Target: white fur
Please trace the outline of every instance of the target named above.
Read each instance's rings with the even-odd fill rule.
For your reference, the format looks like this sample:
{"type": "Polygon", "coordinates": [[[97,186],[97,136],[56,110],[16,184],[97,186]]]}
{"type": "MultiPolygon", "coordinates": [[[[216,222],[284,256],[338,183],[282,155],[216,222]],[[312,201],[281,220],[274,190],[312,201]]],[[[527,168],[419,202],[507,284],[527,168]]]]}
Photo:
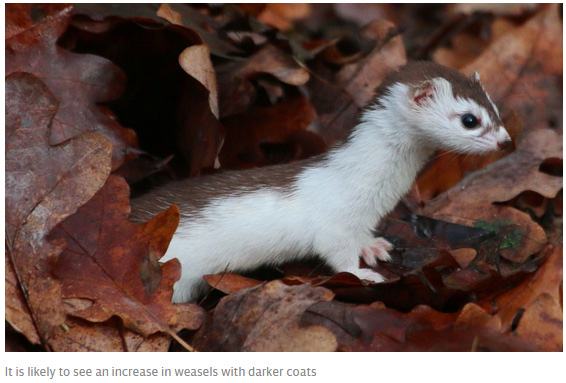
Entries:
{"type": "Polygon", "coordinates": [[[347,271],[372,282],[382,282],[383,276],[371,270],[359,268],[360,255],[373,266],[372,256],[387,260],[391,245],[385,240],[373,237],[372,232],[379,220],[392,210],[401,198],[410,188],[419,170],[430,155],[437,149],[446,149],[459,152],[480,153],[497,150],[498,143],[509,138],[503,127],[493,127],[488,113],[472,100],[454,99],[449,82],[441,78],[433,79],[435,96],[423,105],[414,104],[409,85],[398,83],[391,87],[379,106],[365,112],[349,141],[331,152],[325,161],[300,173],[290,190],[269,188],[221,199],[215,199],[192,220],[182,220],[163,260],[178,258],[183,266],[182,276],[175,286],[174,301],[181,302],[195,298],[201,291],[202,275],[231,270],[249,270],[264,264],[277,264],[313,253],[318,254],[337,271],[347,271]],[[460,116],[465,113],[473,113],[481,117],[483,127],[468,131],[461,126],[460,116]]]}

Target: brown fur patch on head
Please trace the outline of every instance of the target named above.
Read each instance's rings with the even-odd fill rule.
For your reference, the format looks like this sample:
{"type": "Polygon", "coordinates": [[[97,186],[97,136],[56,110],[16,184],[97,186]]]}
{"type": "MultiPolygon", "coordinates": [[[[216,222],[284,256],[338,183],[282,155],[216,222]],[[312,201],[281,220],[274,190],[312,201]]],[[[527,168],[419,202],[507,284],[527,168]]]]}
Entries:
{"type": "Polygon", "coordinates": [[[468,77],[458,71],[432,62],[418,61],[416,62],[411,62],[386,77],[376,90],[376,94],[373,105],[380,105],[379,101],[380,97],[384,95],[387,89],[396,83],[401,83],[418,86],[420,84],[438,77],[442,77],[451,83],[454,97],[458,97],[472,100],[485,109],[496,126],[503,125],[480,82],[470,77],[468,77]]]}

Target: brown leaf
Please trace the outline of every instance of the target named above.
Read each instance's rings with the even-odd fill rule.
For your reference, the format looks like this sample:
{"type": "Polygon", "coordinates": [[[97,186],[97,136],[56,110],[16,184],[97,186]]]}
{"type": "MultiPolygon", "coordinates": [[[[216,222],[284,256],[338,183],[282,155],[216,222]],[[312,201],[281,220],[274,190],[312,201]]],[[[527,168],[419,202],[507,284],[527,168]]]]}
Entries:
{"type": "Polygon", "coordinates": [[[311,101],[317,111],[322,127],[317,133],[332,139],[344,139],[355,125],[362,108],[371,100],[374,90],[381,82],[386,74],[407,62],[401,36],[397,35],[395,25],[382,20],[373,22],[364,28],[364,35],[366,39],[372,42],[374,46],[370,53],[363,58],[345,66],[335,75],[322,67],[308,84],[312,94],[311,101]]]}
{"type": "Polygon", "coordinates": [[[171,339],[167,334],[159,333],[144,337],[130,330],[123,328],[117,319],[108,323],[94,323],[83,320],[79,318],[67,317],[64,325],[59,328],[51,342],[54,350],[63,350],[67,352],[107,352],[126,351],[130,352],[134,351],[139,352],[155,351],[162,352],[167,351],[171,343],[171,339]]]}
{"type": "Polygon", "coordinates": [[[563,64],[562,63],[563,26],[559,16],[558,4],[549,4],[541,7],[539,12],[527,22],[515,30],[510,31],[493,42],[482,55],[461,70],[470,74],[478,70],[487,90],[496,103],[501,102],[505,107],[516,111],[526,128],[538,129],[557,125],[561,121],[562,103],[561,81],[563,64]]]}
{"type": "MultiPolygon", "coordinates": [[[[348,273],[339,273],[329,277],[317,277],[312,268],[303,273],[287,273],[283,281],[289,285],[308,283],[314,286],[322,286],[334,292],[339,300],[368,303],[376,301],[384,302],[388,307],[404,311],[412,310],[416,305],[425,304],[437,310],[452,312],[469,302],[484,298],[508,288],[509,285],[519,282],[540,263],[539,258],[522,259],[522,263],[507,262],[498,254],[507,250],[506,256],[528,254],[534,250],[522,249],[520,243],[528,234],[523,237],[517,236],[517,225],[502,226],[498,231],[489,227],[485,229],[463,226],[435,220],[427,217],[411,216],[410,223],[396,220],[388,220],[381,233],[395,245],[395,249],[391,252],[392,260],[385,263],[380,262],[376,268],[389,281],[378,284],[369,284],[348,273]]],[[[330,275],[327,271],[321,275],[330,275]]]]}
{"type": "Polygon", "coordinates": [[[202,277],[209,285],[215,289],[227,294],[231,294],[241,290],[254,287],[262,284],[263,282],[249,278],[244,277],[234,273],[227,272],[222,274],[206,275],[202,277]]]}
{"type": "Polygon", "coordinates": [[[290,3],[281,4],[267,3],[259,15],[257,15],[257,19],[263,23],[273,26],[281,30],[286,30],[293,27],[293,22],[298,20],[305,19],[311,12],[312,4],[301,4],[297,3],[289,4],[290,3]]]}
{"type": "Polygon", "coordinates": [[[273,281],[266,284],[250,289],[240,291],[223,299],[215,310],[212,320],[208,327],[201,328],[197,334],[194,341],[197,349],[205,351],[333,351],[336,347],[336,340],[330,332],[321,326],[301,326],[300,319],[304,311],[317,302],[332,300],[333,293],[323,288],[313,288],[307,285],[290,287],[284,285],[279,281],[273,281]]]}
{"type": "Polygon", "coordinates": [[[6,252],[11,265],[7,269],[7,284],[13,293],[22,287],[24,293],[7,295],[6,305],[12,309],[7,311],[7,319],[14,327],[23,331],[30,341],[37,343],[40,339],[46,347],[53,332],[64,320],[64,310],[60,301],[60,284],[51,274],[49,260],[57,256],[63,247],[61,242],[49,244],[45,239],[50,230],[67,216],[73,213],[99,189],[110,172],[111,145],[104,137],[93,133],[87,133],[56,146],[50,145],[49,140],[53,120],[57,112],[58,103],[55,97],[41,80],[29,73],[15,73],[6,77],[6,252]],[[23,296],[26,301],[27,311],[20,300],[23,296]],[[33,333],[31,321],[38,332],[33,333]]]}
{"type": "Polygon", "coordinates": [[[288,54],[268,43],[246,61],[230,63],[217,67],[219,92],[219,100],[221,117],[229,116],[243,112],[251,106],[255,100],[256,94],[255,88],[251,85],[250,80],[255,77],[262,74],[269,74],[273,76],[283,83],[296,86],[304,85],[309,79],[309,74],[307,70],[303,68],[288,54]]]}
{"type": "Polygon", "coordinates": [[[104,187],[84,206],[75,214],[64,221],[53,232],[50,238],[65,238],[68,246],[57,259],[53,272],[62,283],[62,295],[65,300],[76,299],[87,300],[90,304],[69,310],[69,314],[94,322],[104,322],[115,316],[120,317],[125,327],[146,337],[157,332],[166,332],[174,336],[173,329],[190,328],[199,328],[202,318],[202,310],[194,305],[172,305],[173,284],[180,277],[180,266],[176,258],[159,266],[155,263],[164,253],[180,219],[178,208],[173,206],[147,222],[139,225],[132,224],[127,219],[129,208],[127,203],[129,190],[122,178],[111,176],[104,187]]]}
{"type": "Polygon", "coordinates": [[[187,4],[162,4],[157,11],[157,16],[166,20],[172,24],[182,26],[197,32],[202,39],[205,45],[209,48],[211,53],[217,56],[232,59],[238,59],[232,55],[242,52],[229,42],[221,38],[217,33],[211,32],[207,26],[219,27],[219,23],[214,18],[197,11],[187,4]]]}
{"type": "Polygon", "coordinates": [[[35,325],[34,320],[27,303],[24,293],[20,287],[17,275],[9,256],[8,249],[6,249],[5,264],[5,317],[9,324],[18,332],[25,335],[30,342],[34,344],[41,344],[41,337],[35,325]]]}
{"type": "Polygon", "coordinates": [[[392,23],[385,20],[375,20],[363,28],[360,33],[367,38],[376,42],[376,47],[364,58],[352,64],[347,65],[340,70],[337,77],[339,83],[343,85],[348,93],[352,96],[356,106],[359,108],[363,108],[370,102],[374,95],[375,88],[380,84],[383,78],[393,70],[405,64],[407,60],[401,35],[394,35],[396,31],[396,26],[392,23]]]}
{"type": "Polygon", "coordinates": [[[390,309],[378,302],[368,306],[363,305],[355,306],[334,301],[319,303],[311,307],[303,317],[303,323],[311,325],[321,325],[329,329],[337,338],[340,351],[475,351],[506,351],[541,350],[536,343],[506,331],[498,317],[489,314],[473,302],[465,306],[457,313],[442,313],[425,306],[417,306],[411,312],[405,313],[390,309]]]}
{"type": "Polygon", "coordinates": [[[123,73],[111,62],[98,56],[75,54],[62,49],[55,44],[67,26],[71,15],[71,6],[20,4],[8,4],[7,28],[10,32],[6,41],[6,75],[17,72],[29,72],[40,78],[54,94],[58,102],[57,113],[50,133],[50,144],[56,145],[89,131],[98,132],[111,140],[113,147],[113,169],[117,168],[123,161],[126,148],[133,144],[131,133],[99,111],[97,103],[111,100],[119,96],[123,89],[125,79],[123,73]]]}
{"type": "Polygon", "coordinates": [[[562,333],[563,329],[562,322],[562,300],[561,289],[563,277],[563,244],[554,248],[550,247],[547,252],[547,258],[545,262],[538,270],[527,277],[519,284],[510,290],[492,297],[481,305],[486,309],[490,311],[500,319],[504,328],[508,331],[516,329],[517,335],[538,346],[540,350],[553,351],[562,349],[562,333]]]}
{"type": "MultiPolygon", "coordinates": [[[[541,166],[547,158],[562,158],[562,134],[550,129],[542,129],[538,131],[526,132],[518,146],[516,151],[486,168],[472,174],[449,192],[451,198],[457,198],[456,204],[462,205],[463,199],[472,203],[485,201],[498,202],[506,202],[516,197],[524,191],[529,190],[548,198],[554,198],[562,186],[562,177],[552,175],[542,171],[541,166]]],[[[435,202],[431,201],[435,206],[441,202],[439,198],[435,202]]],[[[435,209],[429,205],[429,209],[435,209]]]]}
{"type": "Polygon", "coordinates": [[[183,70],[201,83],[209,92],[209,101],[210,109],[216,118],[219,118],[218,101],[218,95],[215,72],[210,59],[210,53],[209,48],[205,45],[194,45],[184,50],[179,57],[179,62],[183,70]]]}
{"type": "Polygon", "coordinates": [[[476,59],[489,44],[489,42],[482,36],[478,36],[474,33],[466,33],[464,32],[457,35],[452,38],[450,46],[442,46],[435,50],[433,56],[433,61],[456,69],[460,69],[476,59]]]}
{"type": "Polygon", "coordinates": [[[282,82],[291,85],[299,86],[305,84],[310,78],[308,71],[300,66],[293,60],[291,56],[271,45],[267,45],[249,59],[244,66],[242,66],[234,73],[234,77],[243,78],[247,78],[262,73],[267,73],[272,75],[282,82]]]}
{"type": "Polygon", "coordinates": [[[558,300],[549,294],[544,293],[537,296],[529,305],[525,307],[525,311],[516,330],[517,335],[522,338],[527,340],[535,346],[537,350],[559,352],[563,351],[563,308],[558,300]]]}
{"type": "Polygon", "coordinates": [[[226,126],[226,140],[220,154],[221,163],[230,168],[239,169],[285,162],[305,158],[311,155],[322,153],[326,148],[326,144],[322,138],[313,133],[306,132],[307,127],[316,117],[314,109],[308,100],[304,98],[296,97],[275,105],[251,109],[243,113],[223,119],[222,123],[226,126]]]}
{"type": "Polygon", "coordinates": [[[461,329],[456,333],[452,332],[450,326],[455,318],[454,314],[446,314],[437,312],[425,306],[419,306],[409,313],[402,313],[385,307],[381,304],[355,306],[334,301],[319,303],[312,306],[304,316],[303,321],[311,325],[322,325],[331,330],[338,340],[340,351],[434,351],[441,350],[460,351],[469,350],[473,341],[473,335],[467,329],[461,329]]]}

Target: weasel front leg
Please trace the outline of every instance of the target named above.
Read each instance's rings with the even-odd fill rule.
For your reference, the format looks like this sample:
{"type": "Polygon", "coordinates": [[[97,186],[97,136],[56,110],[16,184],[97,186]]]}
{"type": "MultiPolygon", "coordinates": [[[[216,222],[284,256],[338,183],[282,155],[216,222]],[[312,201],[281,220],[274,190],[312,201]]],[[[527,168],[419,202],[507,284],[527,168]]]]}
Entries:
{"type": "Polygon", "coordinates": [[[392,245],[387,241],[382,238],[371,238],[375,241],[368,241],[366,246],[362,246],[346,241],[342,242],[341,246],[321,252],[329,265],[337,272],[348,272],[355,275],[359,278],[374,283],[381,283],[386,279],[380,274],[370,269],[359,267],[360,255],[362,255],[369,266],[375,266],[377,263],[375,257],[381,257],[386,258],[382,260],[391,259],[387,251],[391,249],[392,245]]]}

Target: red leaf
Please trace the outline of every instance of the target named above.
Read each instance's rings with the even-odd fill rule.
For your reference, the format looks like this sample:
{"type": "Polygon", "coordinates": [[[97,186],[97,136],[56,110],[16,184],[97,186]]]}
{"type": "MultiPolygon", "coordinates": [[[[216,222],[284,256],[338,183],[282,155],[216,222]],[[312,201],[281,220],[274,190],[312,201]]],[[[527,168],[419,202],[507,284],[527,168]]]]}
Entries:
{"type": "Polygon", "coordinates": [[[125,327],[146,337],[157,332],[166,332],[174,336],[173,329],[198,328],[202,319],[202,310],[195,305],[172,305],[173,284],[180,277],[180,266],[177,260],[171,260],[162,265],[158,265],[158,259],[163,255],[178,224],[179,212],[177,207],[173,206],[145,223],[137,225],[130,223],[127,219],[129,212],[128,202],[129,190],[123,179],[112,176],[98,193],[74,215],[63,222],[53,231],[51,238],[66,238],[67,247],[58,258],[54,268],[55,275],[61,280],[63,299],[78,298],[90,303],[69,313],[92,322],[103,322],[114,316],[120,317],[125,327]],[[187,318],[186,311],[192,313],[187,318]]]}

